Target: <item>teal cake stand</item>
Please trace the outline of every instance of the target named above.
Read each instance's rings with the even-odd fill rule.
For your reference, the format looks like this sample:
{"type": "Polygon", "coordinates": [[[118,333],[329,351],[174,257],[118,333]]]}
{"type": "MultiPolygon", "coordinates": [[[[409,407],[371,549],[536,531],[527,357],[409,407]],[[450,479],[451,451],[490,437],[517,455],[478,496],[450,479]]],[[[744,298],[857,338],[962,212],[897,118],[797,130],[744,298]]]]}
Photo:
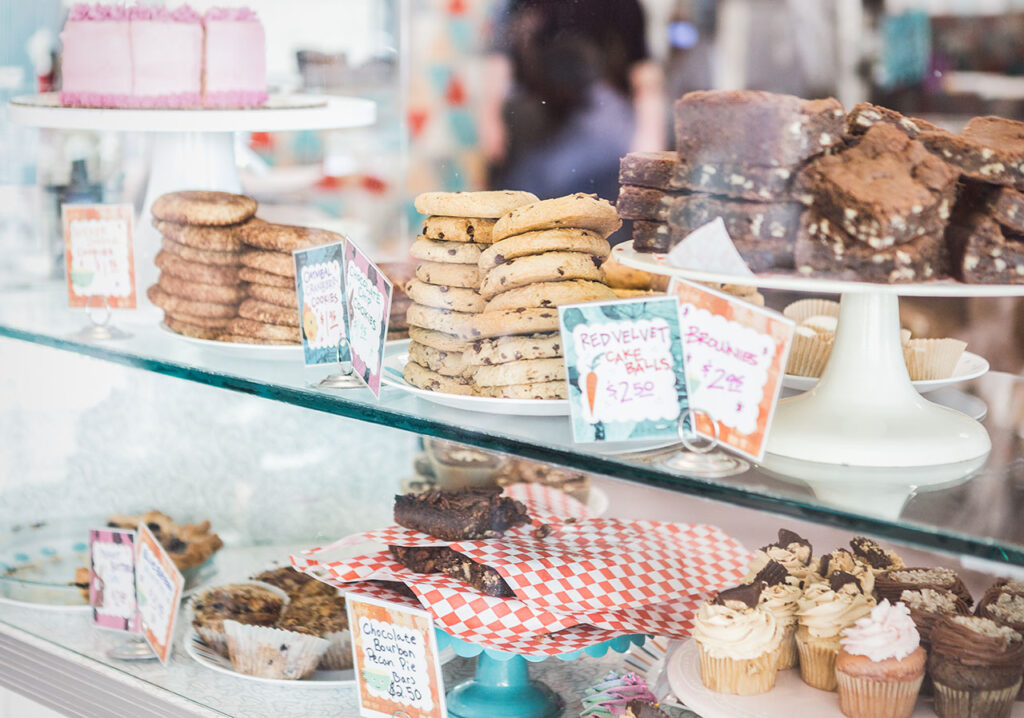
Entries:
{"type": "Polygon", "coordinates": [[[637,634],[616,637],[574,652],[553,656],[524,656],[486,648],[478,644],[468,643],[435,627],[439,650],[449,647],[459,656],[468,658],[477,657],[477,665],[474,677],[454,687],[446,696],[448,714],[453,718],[552,718],[561,715],[565,704],[547,685],[529,678],[528,665],[554,657],[563,661],[571,661],[583,655],[602,657],[610,650],[623,654],[633,645],[643,645],[645,635],[637,634]]]}

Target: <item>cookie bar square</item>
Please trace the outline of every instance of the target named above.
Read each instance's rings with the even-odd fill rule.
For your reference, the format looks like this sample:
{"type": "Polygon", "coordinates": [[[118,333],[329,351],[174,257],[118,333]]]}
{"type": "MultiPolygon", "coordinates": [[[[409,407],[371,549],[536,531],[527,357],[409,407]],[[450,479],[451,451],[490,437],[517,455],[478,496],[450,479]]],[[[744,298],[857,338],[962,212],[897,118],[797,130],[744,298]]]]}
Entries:
{"type": "Polygon", "coordinates": [[[930,153],[922,144],[890,124],[879,124],[869,129],[859,144],[839,154],[825,156],[810,163],[800,175],[798,184],[802,192],[813,199],[815,211],[843,230],[847,235],[877,250],[908,242],[921,236],[941,234],[952,208],[956,193],[957,170],[930,153]]]}
{"type": "Polygon", "coordinates": [[[669,212],[674,201],[680,194],[652,188],[622,184],[616,206],[619,216],[626,220],[638,220],[664,222],[668,220],[669,212]]]}
{"type": "Polygon", "coordinates": [[[980,208],[1000,224],[1016,233],[1024,233],[1024,193],[1018,191],[1008,187],[1000,187],[978,183],[972,183],[965,188],[963,200],[958,201],[958,207],[962,201],[966,206],[972,197],[977,204],[971,205],[980,208]]]}
{"type": "Polygon", "coordinates": [[[662,151],[660,152],[636,152],[628,154],[620,160],[619,182],[623,185],[631,185],[664,190],[675,190],[674,181],[679,163],[679,155],[673,151],[662,151]]]}
{"type": "Polygon", "coordinates": [[[966,176],[981,181],[1024,190],[1024,122],[995,117],[976,117],[969,121],[961,134],[943,132],[923,132],[918,137],[926,148],[957,168],[966,176]]]}
{"type": "Polygon", "coordinates": [[[748,90],[735,91],[698,91],[687,93],[674,105],[676,148],[683,162],[727,164],[732,166],[791,167],[822,153],[841,142],[845,123],[845,111],[835,98],[807,100],[790,95],[748,90]]]}
{"type": "Polygon", "coordinates": [[[778,167],[749,164],[724,164],[702,159],[681,158],[673,184],[683,190],[720,195],[725,197],[755,201],[785,201],[791,199],[794,178],[797,170],[792,167],[778,167]]]}
{"type": "Polygon", "coordinates": [[[879,124],[885,124],[892,125],[912,138],[916,138],[921,132],[943,132],[941,128],[922,119],[907,117],[894,110],[866,102],[862,102],[854,106],[847,115],[846,122],[846,131],[849,136],[860,136],[866,133],[868,129],[879,124]]]}
{"type": "Polygon", "coordinates": [[[804,206],[795,202],[756,202],[723,198],[702,194],[694,194],[675,198],[671,203],[669,213],[669,225],[674,231],[689,233],[720,216],[733,240],[752,242],[759,240],[795,238],[804,206]]]}
{"type": "Polygon", "coordinates": [[[947,230],[947,238],[952,258],[953,274],[961,281],[974,284],[1024,284],[1024,235],[1003,227],[991,217],[979,212],[973,212],[965,215],[958,214],[947,230]]]}
{"type": "Polygon", "coordinates": [[[412,548],[392,545],[388,547],[394,559],[410,570],[417,573],[441,573],[463,581],[473,588],[488,596],[502,598],[515,597],[514,593],[507,583],[494,568],[473,561],[467,557],[447,547],[420,547],[412,548]]]}
{"type": "Polygon", "coordinates": [[[530,520],[526,508],[521,502],[502,496],[500,489],[472,488],[452,492],[433,490],[417,495],[399,495],[395,496],[394,519],[401,526],[426,533],[436,538],[448,541],[483,539],[499,536],[509,529],[529,524],[530,520]]]}
{"type": "Polygon", "coordinates": [[[651,253],[665,253],[672,247],[672,239],[669,226],[666,222],[644,221],[638,220],[633,222],[632,235],[634,250],[638,252],[651,253]]]}

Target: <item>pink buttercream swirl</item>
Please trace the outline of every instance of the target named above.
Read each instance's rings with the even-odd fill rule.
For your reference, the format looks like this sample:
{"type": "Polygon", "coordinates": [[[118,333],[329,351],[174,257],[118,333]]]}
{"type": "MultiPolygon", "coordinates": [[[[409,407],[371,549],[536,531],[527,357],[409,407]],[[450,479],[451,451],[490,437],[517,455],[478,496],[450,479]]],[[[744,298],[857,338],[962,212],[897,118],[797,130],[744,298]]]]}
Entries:
{"type": "Polygon", "coordinates": [[[205,12],[204,20],[209,21],[254,21],[258,19],[255,11],[248,7],[212,7],[205,12]]]}
{"type": "Polygon", "coordinates": [[[186,3],[170,11],[166,6],[158,5],[144,5],[138,4],[129,9],[129,15],[132,20],[142,20],[166,22],[201,23],[202,19],[201,15],[186,3]]]}
{"type": "Polygon", "coordinates": [[[869,615],[856,621],[854,625],[844,629],[841,645],[850,654],[867,656],[871,661],[880,662],[891,658],[902,659],[908,656],[918,648],[920,640],[919,634],[907,608],[903,603],[890,604],[886,599],[873,608],[869,615]]]}
{"type": "Polygon", "coordinates": [[[92,5],[85,3],[79,3],[72,6],[69,15],[69,20],[74,21],[123,21],[129,19],[129,10],[122,5],[104,5],[97,3],[92,5]]]}

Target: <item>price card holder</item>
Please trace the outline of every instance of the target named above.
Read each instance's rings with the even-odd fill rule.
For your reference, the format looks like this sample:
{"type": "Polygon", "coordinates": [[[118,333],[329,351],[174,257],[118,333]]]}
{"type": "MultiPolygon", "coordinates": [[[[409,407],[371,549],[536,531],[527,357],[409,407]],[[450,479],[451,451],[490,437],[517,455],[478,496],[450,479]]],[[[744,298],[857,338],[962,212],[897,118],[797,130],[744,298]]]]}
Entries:
{"type": "Polygon", "coordinates": [[[160,543],[144,523],[140,523],[137,533],[135,560],[136,572],[136,599],[138,607],[139,621],[143,636],[161,662],[167,665],[173,644],[174,631],[179,611],[184,582],[184,578],[160,543]]]}
{"type": "Polygon", "coordinates": [[[690,389],[690,402],[696,413],[696,430],[701,436],[717,438],[718,443],[756,461],[763,459],[768,431],[781,391],[783,378],[795,327],[794,323],[776,312],[755,306],[738,298],[683,280],[673,279],[668,294],[678,299],[680,324],[690,389]]]}
{"type": "Polygon", "coordinates": [[[89,597],[93,625],[103,629],[138,634],[139,626],[135,590],[135,531],[129,530],[103,528],[89,531],[90,559],[89,597]]]}
{"type": "Polygon", "coordinates": [[[564,306],[558,307],[568,383],[574,441],[581,442],[675,439],[678,432],[678,422],[688,407],[688,396],[677,301],[670,296],[564,306]]]}
{"type": "Polygon", "coordinates": [[[349,336],[352,354],[352,364],[355,372],[373,393],[375,397],[379,397],[381,386],[381,372],[387,335],[393,289],[392,283],[376,265],[352,242],[347,242],[345,249],[345,299],[349,322],[349,336]]]}
{"type": "Polygon", "coordinates": [[[62,205],[63,227],[65,246],[67,288],[70,308],[87,308],[91,325],[75,334],[75,338],[92,341],[125,338],[131,335],[111,325],[112,309],[135,308],[137,304],[132,235],[133,208],[130,204],[108,205],[87,204],[62,205]]]}
{"type": "Polygon", "coordinates": [[[346,602],[352,637],[354,664],[361,715],[373,718],[390,718],[396,715],[411,718],[443,718],[447,716],[442,674],[432,619],[426,611],[389,603],[370,597],[348,592],[346,602]]]}

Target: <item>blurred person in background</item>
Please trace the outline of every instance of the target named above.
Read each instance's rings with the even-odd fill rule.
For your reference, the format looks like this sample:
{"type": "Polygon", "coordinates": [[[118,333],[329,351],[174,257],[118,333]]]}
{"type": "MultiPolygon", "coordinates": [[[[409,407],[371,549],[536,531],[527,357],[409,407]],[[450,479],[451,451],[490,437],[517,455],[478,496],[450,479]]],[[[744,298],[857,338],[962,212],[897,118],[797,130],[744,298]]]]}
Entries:
{"type": "Polygon", "coordinates": [[[618,160],[628,152],[661,150],[665,148],[667,113],[662,70],[649,56],[643,10],[637,0],[502,0],[494,18],[491,51],[485,61],[484,94],[480,122],[481,145],[490,166],[491,187],[527,190],[545,198],[586,191],[612,200],[618,196],[618,160]]]}

